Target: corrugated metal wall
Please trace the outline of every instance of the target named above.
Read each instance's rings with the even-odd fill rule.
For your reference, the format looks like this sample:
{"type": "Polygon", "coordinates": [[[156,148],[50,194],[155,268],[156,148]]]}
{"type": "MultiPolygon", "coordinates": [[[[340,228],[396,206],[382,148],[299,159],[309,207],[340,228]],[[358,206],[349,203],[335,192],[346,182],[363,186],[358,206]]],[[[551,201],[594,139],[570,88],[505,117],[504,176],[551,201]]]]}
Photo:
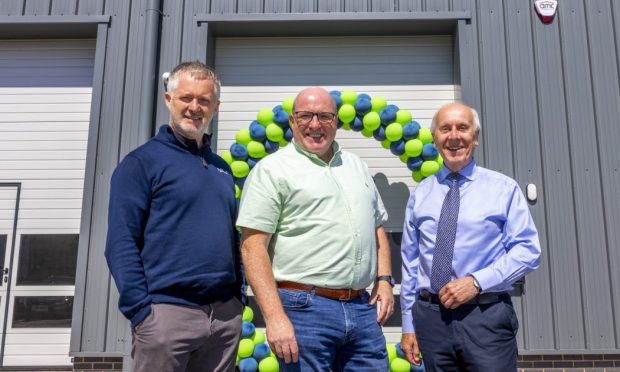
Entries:
{"type": "MultiPolygon", "coordinates": [[[[516,178],[522,187],[529,183],[537,184],[540,198],[530,207],[541,232],[544,254],[542,267],[526,279],[524,296],[515,298],[522,322],[518,340],[522,351],[530,353],[618,352],[620,332],[620,231],[620,197],[613,187],[620,183],[620,158],[614,144],[620,136],[620,84],[619,77],[620,3],[613,0],[561,0],[555,22],[546,26],[538,20],[533,10],[533,0],[324,0],[251,0],[245,1],[163,0],[159,71],[164,73],[181,60],[197,58],[213,61],[214,39],[205,24],[195,22],[198,14],[281,14],[288,17],[303,19],[306,14],[351,12],[366,13],[415,12],[419,14],[470,11],[470,21],[459,21],[457,44],[462,98],[480,109],[483,123],[483,142],[478,156],[487,167],[501,171],[516,178]]],[[[81,257],[88,266],[79,269],[78,277],[85,285],[81,300],[84,305],[83,315],[77,314],[73,332],[72,350],[76,352],[123,352],[128,334],[124,320],[117,314],[115,292],[108,276],[102,254],[105,237],[108,180],[120,156],[146,139],[134,126],[140,93],[145,0],[67,1],[0,1],[0,16],[107,14],[112,17],[106,33],[104,63],[99,71],[102,89],[100,93],[101,116],[93,119],[98,130],[89,143],[90,184],[87,188],[83,218],[81,257]]],[[[167,112],[159,103],[156,123],[167,122],[167,112]]],[[[160,102],[161,86],[155,99],[160,102]]]]}

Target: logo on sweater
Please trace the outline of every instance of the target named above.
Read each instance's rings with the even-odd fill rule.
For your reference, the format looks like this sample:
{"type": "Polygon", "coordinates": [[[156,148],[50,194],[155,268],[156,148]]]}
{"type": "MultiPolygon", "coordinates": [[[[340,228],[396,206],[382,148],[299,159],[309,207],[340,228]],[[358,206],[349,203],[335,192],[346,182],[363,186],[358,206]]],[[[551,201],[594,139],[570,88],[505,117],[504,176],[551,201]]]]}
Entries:
{"type": "Polygon", "coordinates": [[[218,167],[216,167],[217,170],[222,173],[226,174],[230,176],[233,176],[230,173],[225,170],[218,167]]]}

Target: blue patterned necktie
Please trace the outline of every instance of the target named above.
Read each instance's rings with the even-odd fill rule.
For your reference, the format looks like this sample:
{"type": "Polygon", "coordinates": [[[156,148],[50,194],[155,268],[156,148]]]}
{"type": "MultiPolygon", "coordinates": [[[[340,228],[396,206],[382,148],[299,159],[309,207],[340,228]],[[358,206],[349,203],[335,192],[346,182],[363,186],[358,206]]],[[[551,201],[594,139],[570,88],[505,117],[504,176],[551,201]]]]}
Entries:
{"type": "Polygon", "coordinates": [[[438,293],[452,278],[452,264],[460,202],[460,195],[458,182],[461,176],[457,173],[449,173],[447,178],[451,181],[451,185],[442,205],[441,213],[439,219],[432,265],[431,278],[431,288],[434,293],[438,293]]]}

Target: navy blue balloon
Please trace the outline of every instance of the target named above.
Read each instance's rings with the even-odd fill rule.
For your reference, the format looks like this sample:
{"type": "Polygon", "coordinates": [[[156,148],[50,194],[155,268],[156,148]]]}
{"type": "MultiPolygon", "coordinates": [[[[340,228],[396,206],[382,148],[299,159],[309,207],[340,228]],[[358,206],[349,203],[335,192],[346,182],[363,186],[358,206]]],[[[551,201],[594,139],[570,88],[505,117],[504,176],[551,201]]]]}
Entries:
{"type": "Polygon", "coordinates": [[[289,125],[289,117],[288,115],[285,111],[281,110],[274,113],[274,115],[273,122],[277,124],[281,127],[283,128],[289,125]]]}
{"type": "Polygon", "coordinates": [[[403,138],[406,140],[413,139],[417,138],[419,134],[420,126],[417,122],[411,122],[403,126],[403,138]]]}
{"type": "Polygon", "coordinates": [[[244,338],[248,338],[253,336],[255,332],[255,326],[250,322],[246,322],[244,321],[242,325],[242,332],[241,337],[244,338]]]}
{"type": "Polygon", "coordinates": [[[276,105],[272,110],[272,111],[275,115],[275,113],[282,110],[282,105],[276,105]]]}
{"type": "Polygon", "coordinates": [[[251,358],[245,358],[240,360],[239,364],[239,368],[240,372],[256,372],[258,369],[258,363],[255,359],[250,357],[251,358]]]}
{"type": "Polygon", "coordinates": [[[341,95],[341,91],[335,90],[333,90],[329,92],[330,95],[334,95],[340,97],[341,95]]]}
{"type": "Polygon", "coordinates": [[[246,161],[251,169],[258,163],[260,159],[252,158],[253,157],[248,157],[248,159],[246,161]]]}
{"type": "Polygon", "coordinates": [[[341,98],[340,96],[340,92],[336,92],[339,94],[334,94],[334,92],[330,92],[330,94],[335,102],[338,109],[339,108],[341,107],[343,103],[341,98]]]}
{"type": "Polygon", "coordinates": [[[284,137],[289,143],[293,138],[293,133],[291,129],[289,128],[285,131],[284,136],[284,137]]]}
{"type": "Polygon", "coordinates": [[[407,165],[408,169],[412,171],[412,172],[415,171],[421,170],[420,169],[424,160],[421,157],[417,156],[419,157],[408,158],[407,161],[407,165]]]}
{"type": "Polygon", "coordinates": [[[258,361],[260,361],[270,355],[270,349],[268,345],[263,343],[264,344],[259,344],[255,346],[254,351],[252,357],[258,361]]]}
{"type": "Polygon", "coordinates": [[[425,144],[423,148],[421,157],[425,160],[432,160],[436,158],[438,154],[438,150],[435,148],[433,144],[429,143],[430,144],[425,144]]]}
{"type": "Polygon", "coordinates": [[[344,124],[339,118],[337,121],[337,127],[338,129],[342,128],[342,127],[344,124]]]}
{"type": "Polygon", "coordinates": [[[265,151],[269,154],[276,152],[279,148],[279,144],[278,142],[274,142],[267,140],[264,143],[265,151]]]}
{"type": "Polygon", "coordinates": [[[371,111],[372,107],[370,99],[358,96],[358,97],[354,105],[356,111],[358,115],[362,116],[371,111]]]}
{"type": "Polygon", "coordinates": [[[363,130],[364,128],[362,119],[358,116],[356,116],[353,121],[350,124],[351,129],[357,132],[359,132],[363,130]]]}
{"type": "Polygon", "coordinates": [[[388,110],[396,112],[400,110],[401,109],[397,106],[393,104],[390,104],[386,106],[385,109],[389,109],[388,110]]]}
{"type": "Polygon", "coordinates": [[[247,148],[241,144],[233,143],[230,148],[230,150],[232,157],[236,160],[245,160],[249,157],[248,156],[247,148]]]}
{"type": "Polygon", "coordinates": [[[373,132],[373,137],[378,141],[384,141],[386,138],[385,131],[385,127],[381,126],[378,126],[380,127],[373,132]]]}
{"type": "Polygon", "coordinates": [[[260,124],[256,121],[255,121],[250,124],[249,129],[250,135],[253,140],[260,142],[264,141],[266,138],[266,128],[260,124]]]}
{"type": "Polygon", "coordinates": [[[365,93],[360,93],[357,98],[360,99],[360,98],[364,98],[370,100],[371,100],[371,99],[370,95],[369,95],[365,93]]]}
{"type": "MultiPolygon", "coordinates": [[[[242,178],[235,178],[234,182],[241,190],[242,188],[243,190],[246,178],[246,177],[242,178]]],[[[249,158],[248,161],[249,163],[249,158]]]]}
{"type": "Polygon", "coordinates": [[[396,119],[396,112],[398,111],[395,111],[388,106],[380,111],[380,113],[379,113],[382,124],[387,125],[393,123],[396,119]]]}
{"type": "Polygon", "coordinates": [[[391,151],[394,155],[399,156],[405,153],[405,141],[401,139],[400,141],[394,142],[391,143],[390,148],[391,151]]]}

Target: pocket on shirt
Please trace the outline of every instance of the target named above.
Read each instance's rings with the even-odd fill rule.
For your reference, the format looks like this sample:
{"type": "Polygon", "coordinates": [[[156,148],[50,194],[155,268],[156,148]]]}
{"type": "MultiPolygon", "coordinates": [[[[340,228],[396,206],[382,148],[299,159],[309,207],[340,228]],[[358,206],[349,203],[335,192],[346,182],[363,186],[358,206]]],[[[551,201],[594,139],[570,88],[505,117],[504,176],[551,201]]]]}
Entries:
{"type": "Polygon", "coordinates": [[[286,308],[301,308],[308,307],[309,305],[310,294],[306,292],[302,291],[291,290],[285,289],[278,289],[280,299],[283,307],[286,308]]]}

